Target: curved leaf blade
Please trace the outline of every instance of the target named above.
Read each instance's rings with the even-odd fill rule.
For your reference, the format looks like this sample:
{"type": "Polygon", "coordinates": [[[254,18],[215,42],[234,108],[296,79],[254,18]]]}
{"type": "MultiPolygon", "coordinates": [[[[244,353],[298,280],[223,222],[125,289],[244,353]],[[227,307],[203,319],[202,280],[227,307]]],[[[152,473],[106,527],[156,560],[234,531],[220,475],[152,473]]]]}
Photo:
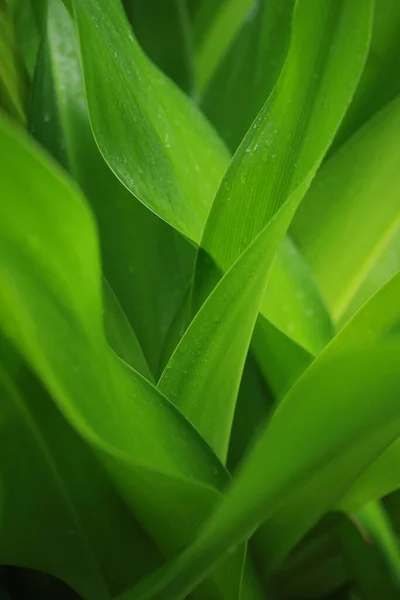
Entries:
{"type": "Polygon", "coordinates": [[[400,152],[398,141],[400,130],[400,97],[378,113],[327,161],[317,175],[294,220],[291,231],[312,272],[335,322],[339,320],[368,272],[385,246],[400,222],[400,196],[399,192],[400,152]],[[359,221],[362,214],[362,227],[359,221]]]}
{"type": "Polygon", "coordinates": [[[90,119],[96,141],[106,161],[124,185],[155,213],[192,240],[199,239],[209,207],[228,162],[228,155],[221,142],[193,103],[164,76],[145,56],[134,38],[119,2],[104,3],[100,0],[74,0],[73,4],[79,35],[90,119]]]}

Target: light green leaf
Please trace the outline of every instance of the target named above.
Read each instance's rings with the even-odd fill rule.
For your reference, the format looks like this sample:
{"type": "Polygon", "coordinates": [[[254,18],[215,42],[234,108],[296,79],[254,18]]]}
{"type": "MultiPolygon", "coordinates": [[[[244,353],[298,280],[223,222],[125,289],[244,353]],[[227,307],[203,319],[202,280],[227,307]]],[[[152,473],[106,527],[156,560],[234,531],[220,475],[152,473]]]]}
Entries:
{"type": "Polygon", "coordinates": [[[78,27],[89,112],[95,139],[105,159],[123,184],[154,212],[190,239],[198,240],[211,202],[227,165],[228,155],[221,142],[194,104],[163,75],[145,56],[135,40],[119,2],[105,3],[101,0],[74,0],[75,17],[78,27]]]}
{"type": "MultiPolygon", "coordinates": [[[[165,397],[148,382],[109,351],[103,331],[101,299],[101,281],[97,241],[92,217],[77,189],[33,145],[4,122],[0,121],[0,157],[4,170],[1,175],[1,184],[10,202],[0,204],[0,326],[46,386],[63,415],[94,450],[126,502],[165,556],[170,557],[189,544],[201,524],[220,498],[220,492],[229,480],[228,474],[203,440],[165,397]]],[[[203,592],[208,598],[218,600],[234,598],[240,587],[243,547],[228,558],[214,577],[206,582],[203,592]]],[[[248,598],[255,598],[250,586],[248,598]]]]}
{"type": "Polygon", "coordinates": [[[73,24],[69,15],[60,0],[49,0],[45,32],[39,56],[30,105],[29,126],[32,133],[76,178],[86,195],[95,214],[99,229],[104,273],[134,331],[154,375],[158,374],[160,353],[167,330],[190,280],[194,255],[192,247],[176,232],[147,209],[118,181],[103,160],[94,141],[90,128],[79,61],[79,52],[73,24]]]}
{"type": "Polygon", "coordinates": [[[330,340],[335,332],[324,303],[307,264],[294,243],[293,243],[288,235],[277,253],[261,306],[262,319],[266,316],[278,329],[292,340],[296,342],[311,354],[317,355],[330,340]]]}
{"type": "MultiPolygon", "coordinates": [[[[254,2],[254,8],[247,16],[236,38],[229,48],[224,58],[219,63],[209,83],[201,103],[204,112],[214,124],[232,152],[235,151],[272,90],[280,74],[289,47],[294,0],[268,0],[264,2],[254,2]]],[[[212,45],[213,61],[217,59],[212,45]]],[[[198,59],[202,59],[200,49],[198,59]]],[[[210,60],[206,65],[212,65],[210,60]]],[[[222,40],[219,34],[218,41],[222,40]]]]}
{"type": "Polygon", "coordinates": [[[368,272],[389,240],[400,221],[400,149],[398,142],[400,131],[400,97],[378,113],[343,146],[320,170],[294,220],[291,231],[312,272],[335,321],[339,320],[368,272]]]}
{"type": "Polygon", "coordinates": [[[373,266],[369,271],[341,319],[339,324],[340,328],[384,285],[400,270],[400,226],[398,226],[389,241],[386,247],[381,253],[373,266]]]}

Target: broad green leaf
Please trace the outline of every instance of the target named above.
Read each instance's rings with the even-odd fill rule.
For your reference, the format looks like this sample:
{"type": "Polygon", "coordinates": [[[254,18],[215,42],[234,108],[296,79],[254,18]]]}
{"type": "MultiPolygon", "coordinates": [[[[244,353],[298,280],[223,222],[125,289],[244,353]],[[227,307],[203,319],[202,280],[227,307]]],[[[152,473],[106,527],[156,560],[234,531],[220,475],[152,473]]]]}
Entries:
{"type": "MultiPolygon", "coordinates": [[[[318,357],[317,362],[323,362],[333,355],[342,352],[348,347],[366,343],[373,343],[390,334],[400,322],[400,271],[385,284],[354,316],[344,327],[322,354],[318,357]]],[[[391,446],[354,484],[340,501],[339,506],[348,512],[354,512],[368,501],[376,499],[398,488],[400,484],[400,470],[396,467],[400,454],[400,444],[397,439],[391,446]]]]}
{"type": "MultiPolygon", "coordinates": [[[[194,291],[194,303],[198,306],[219,279],[221,273],[227,269],[285,201],[292,203],[293,211],[301,200],[313,177],[352,97],[367,52],[372,6],[367,2],[340,2],[319,3],[299,2],[295,9],[292,41],[285,67],[272,94],[239,148],[211,209],[201,242],[201,250],[198,255],[194,291]],[[349,36],[350,29],[355,34],[349,36]],[[300,143],[300,137],[306,142],[300,143]]],[[[297,341],[305,348],[313,347],[309,331],[321,323],[314,323],[303,306],[304,327],[297,341]]],[[[258,350],[262,358],[268,341],[258,350]]],[[[294,296],[293,302],[301,307],[302,303],[294,296]]],[[[288,300],[282,295],[281,305],[288,300]]],[[[287,323],[286,332],[290,327],[292,320],[287,323]]],[[[299,354],[294,349],[291,354],[299,354]]]]}
{"type": "Polygon", "coordinates": [[[95,139],[106,161],[124,185],[155,213],[189,238],[199,240],[209,207],[227,165],[228,155],[222,143],[193,103],[164,76],[145,56],[134,38],[120,2],[111,2],[106,4],[101,0],[74,0],[75,17],[78,27],[89,113],[95,139]]]}
{"type": "MultiPolygon", "coordinates": [[[[377,344],[389,334],[400,321],[399,299],[400,295],[400,273],[398,273],[354,316],[315,360],[303,376],[307,378],[316,370],[324,368],[336,356],[341,356],[352,348],[357,348],[365,344],[370,345],[377,344]]],[[[314,504],[321,495],[318,478],[315,483],[310,483],[310,489],[305,491],[300,498],[294,497],[275,519],[269,522],[260,533],[260,542],[268,569],[278,562],[289,548],[294,545],[313,523],[315,518],[314,504]],[[274,540],[279,530],[279,543],[274,540]]],[[[353,512],[367,502],[379,498],[399,486],[399,474],[395,467],[400,447],[398,442],[399,430],[389,447],[375,457],[364,471],[344,491],[342,496],[338,495],[331,503],[331,507],[337,507],[348,512],[353,512]]],[[[330,493],[330,482],[324,485],[324,493],[330,493]]]]}
{"type": "MultiPolygon", "coordinates": [[[[204,297],[218,279],[221,272],[231,268],[219,282],[190,325],[168,364],[158,386],[179,408],[210,444],[222,461],[226,459],[236,400],[243,368],[271,265],[296,208],[312,177],[349,100],[349,91],[356,81],[356,74],[360,69],[359,50],[365,48],[371,7],[363,3],[364,12],[360,13],[358,5],[349,2],[338,5],[334,3],[314,4],[298,3],[293,42],[286,65],[272,101],[268,102],[236,154],[210,212],[198,257],[194,293],[195,302],[204,297]],[[269,156],[267,136],[273,126],[282,128],[281,135],[286,132],[288,95],[297,76],[298,52],[303,51],[305,65],[312,70],[309,74],[311,92],[315,54],[319,57],[322,45],[332,74],[341,66],[346,53],[346,77],[340,76],[346,90],[335,89],[341,101],[331,115],[330,129],[326,126],[325,133],[309,157],[304,147],[298,158],[309,170],[287,190],[287,196],[281,195],[280,203],[276,204],[279,182],[272,185],[268,175],[275,162],[274,155],[269,156]],[[352,36],[352,56],[347,53],[348,27],[352,29],[358,27],[358,36],[352,36]],[[262,228],[260,235],[240,257],[241,253],[262,228]],[[309,55],[310,37],[313,33],[315,43],[309,55]],[[321,25],[329,27],[329,36],[321,25]],[[263,151],[258,152],[258,146],[263,146],[263,151]],[[331,18],[334,24],[331,32],[331,18]]],[[[318,104],[314,94],[310,112],[319,123],[318,104]]],[[[290,155],[293,141],[287,131],[287,146],[284,150],[290,155]]],[[[305,118],[295,105],[293,120],[305,118]]],[[[289,166],[289,174],[283,169],[279,176],[284,179],[294,170],[289,166]]],[[[318,92],[324,91],[325,71],[318,92]]],[[[256,347],[263,354],[263,345],[259,342],[256,347]]],[[[295,357],[295,362],[303,362],[303,357],[295,357]]]]}
{"type": "Polygon", "coordinates": [[[288,201],[267,225],[256,239],[218,283],[190,324],[167,365],[158,384],[158,389],[168,397],[198,430],[214,450],[222,462],[226,461],[232,424],[242,373],[268,274],[277,246],[282,239],[293,214],[293,205],[288,201]]]}
{"type": "MultiPolygon", "coordinates": [[[[148,204],[159,216],[172,224],[194,241],[199,242],[209,207],[228,161],[228,157],[215,136],[187,99],[157,72],[144,56],[130,35],[128,25],[116,2],[104,13],[98,0],[84,0],[76,4],[76,13],[80,34],[89,110],[95,137],[106,160],[110,166],[131,191],[136,191],[139,199],[148,204]],[[175,208],[164,202],[166,194],[169,194],[171,177],[176,182],[183,167],[186,171],[181,181],[180,193],[176,188],[173,194],[174,206],[185,207],[184,223],[178,224],[174,215],[175,208]],[[167,152],[178,170],[164,171],[157,144],[163,145],[162,153],[167,152]],[[107,74],[107,68],[120,73],[122,84],[117,94],[107,74]],[[134,184],[133,179],[140,185],[146,185],[151,181],[151,194],[157,196],[155,203],[143,192],[134,184]],[[193,186],[198,183],[202,189],[196,188],[203,207],[199,218],[193,186]],[[120,175],[123,162],[126,177],[131,181],[131,185],[120,175]],[[212,180],[213,191],[209,193],[204,188],[212,180]],[[130,58],[129,65],[121,62],[123,57],[130,58]],[[148,86],[151,82],[151,98],[147,98],[148,86]],[[111,101],[105,103],[99,99],[109,96],[111,101]],[[176,111],[179,111],[179,123],[175,122],[176,111]],[[118,101],[118,110],[112,107],[118,101]],[[92,51],[94,42],[98,50],[92,51]],[[145,129],[138,131],[138,127],[143,125],[145,129]],[[181,204],[181,191],[185,197],[181,204]],[[135,79],[140,76],[140,83],[135,79]],[[153,82],[155,76],[158,83],[153,82]],[[152,120],[154,128],[148,120],[152,120]]],[[[128,309],[115,285],[110,281],[128,317],[132,321],[128,309]]],[[[148,358],[138,326],[133,322],[135,330],[148,358]]]]}
{"type": "Polygon", "coordinates": [[[160,577],[156,586],[142,594],[143,585],[120,596],[122,600],[185,598],[182,589],[185,582],[187,592],[199,581],[201,571],[205,575],[213,568],[227,549],[233,549],[239,541],[248,538],[262,521],[272,519],[282,527],[273,530],[275,543],[282,543],[276,532],[286,531],[288,520],[281,520],[282,512],[298,530],[312,525],[328,510],[334,506],[335,501],[358,476],[396,437],[400,429],[397,394],[400,376],[399,363],[399,342],[353,351],[349,354],[335,357],[323,364],[316,362],[295,384],[264,428],[251,452],[247,456],[224,498],[202,529],[197,539],[160,577]],[[303,517],[299,519],[285,507],[303,510],[303,517]],[[308,494],[313,491],[311,504],[308,494]]]}
{"type": "Polygon", "coordinates": [[[94,141],[90,128],[79,61],[79,53],[73,24],[69,15],[60,0],[49,0],[45,32],[38,60],[30,105],[29,126],[33,134],[76,178],[86,195],[96,216],[99,227],[103,266],[106,278],[136,334],[153,374],[158,374],[159,356],[167,330],[182,296],[188,285],[191,274],[194,252],[190,245],[178,234],[148,210],[124,188],[105,164],[94,141]]]}
{"type": "Polygon", "coordinates": [[[294,15],[292,40],[286,64],[274,90],[238,150],[211,209],[201,241],[202,252],[198,256],[195,300],[204,298],[220,276],[209,257],[215,262],[216,267],[223,271],[229,268],[285,201],[295,195],[298,204],[310,183],[332,139],[350,101],[362,70],[367,51],[372,14],[372,3],[362,0],[350,1],[346,0],[319,2],[298,1],[294,15]]]}
{"type": "Polygon", "coordinates": [[[190,94],[194,88],[194,74],[192,32],[187,0],[123,0],[123,6],[132,25],[137,40],[152,61],[182,89],[190,94]]]}
{"type": "Polygon", "coordinates": [[[400,222],[400,148],[398,142],[400,131],[400,97],[378,113],[344,145],[333,156],[320,170],[294,220],[291,231],[312,272],[335,321],[339,320],[359,287],[400,222]]]}
{"type": "Polygon", "coordinates": [[[198,94],[202,95],[219,64],[226,54],[239,31],[244,20],[252,17],[252,13],[257,10],[257,0],[216,0],[212,3],[208,0],[200,0],[193,16],[193,34],[195,49],[195,57],[196,79],[198,94]]]}
{"type": "Polygon", "coordinates": [[[16,38],[13,21],[6,0],[0,0],[0,54],[1,58],[0,63],[0,108],[2,108],[14,118],[24,124],[26,119],[26,105],[28,94],[28,82],[27,77],[16,38]]]}
{"type": "MultiPolygon", "coordinates": [[[[167,399],[146,380],[110,352],[103,332],[101,297],[101,281],[97,241],[92,217],[77,189],[32,143],[0,120],[0,157],[4,170],[1,175],[1,183],[9,201],[0,205],[0,327],[46,386],[63,415],[94,450],[126,502],[165,556],[171,557],[189,543],[201,524],[220,498],[220,493],[229,480],[228,474],[203,440],[167,399]]],[[[214,577],[206,582],[203,593],[213,600],[234,598],[240,586],[243,561],[243,547],[228,557],[214,577]]],[[[257,597],[249,587],[249,598],[257,597]]]]}
{"type": "Polygon", "coordinates": [[[294,4],[294,0],[267,0],[263,2],[255,2],[255,8],[249,14],[242,25],[241,29],[226,55],[215,71],[200,104],[205,112],[233,153],[235,151],[272,90],[278,78],[287,54],[290,40],[292,16],[294,4]]]}
{"type": "Polygon", "coordinates": [[[333,152],[349,137],[379,110],[396,97],[400,92],[400,79],[398,75],[398,56],[400,49],[400,3],[396,0],[379,0],[375,5],[371,44],[365,68],[355,95],[332,147],[333,152]]]}
{"type": "Polygon", "coordinates": [[[88,599],[108,599],[142,576],[160,562],[148,540],[122,502],[114,492],[90,451],[62,417],[49,397],[20,361],[1,340],[0,365],[1,413],[1,447],[2,517],[0,527],[0,563],[25,566],[49,573],[62,579],[88,599]],[[134,553],[139,558],[133,565],[130,557],[134,553]]]}

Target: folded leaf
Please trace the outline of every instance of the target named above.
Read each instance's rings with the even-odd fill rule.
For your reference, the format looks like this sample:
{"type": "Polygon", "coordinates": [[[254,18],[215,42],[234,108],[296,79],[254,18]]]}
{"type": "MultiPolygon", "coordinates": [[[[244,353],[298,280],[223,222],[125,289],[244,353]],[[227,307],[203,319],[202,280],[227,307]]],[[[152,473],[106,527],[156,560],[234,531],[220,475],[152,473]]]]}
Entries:
{"type": "MultiPolygon", "coordinates": [[[[80,64],[79,52],[73,23],[61,0],[49,0],[43,40],[39,56],[30,104],[29,127],[33,134],[77,180],[85,193],[95,214],[99,228],[103,267],[107,280],[131,325],[154,375],[158,375],[159,356],[168,327],[183,294],[189,284],[194,254],[192,247],[178,234],[141,204],[115,177],[103,160],[94,141],[90,128],[80,64]]],[[[139,362],[131,365],[138,368],[139,362]]]]}
{"type": "MultiPolygon", "coordinates": [[[[273,96],[258,116],[255,127],[249,132],[235,156],[211,209],[197,257],[194,300],[197,305],[219,279],[220,271],[227,271],[196,315],[167,365],[158,387],[175,403],[213,448],[222,461],[226,460],[237,395],[246,356],[273,260],[295,211],[322,157],[323,152],[338,124],[349,101],[349,92],[357,80],[356,74],[360,72],[359,51],[366,46],[371,7],[363,3],[363,13],[353,2],[314,4],[299,3],[297,7],[293,41],[288,60],[273,96]],[[299,151],[299,160],[306,172],[278,197],[279,181],[290,177],[294,169],[282,162],[281,170],[275,172],[276,181],[271,175],[275,157],[268,152],[270,130],[274,126],[287,133],[287,145],[281,150],[289,156],[293,151],[293,141],[287,128],[287,106],[296,76],[303,83],[297,72],[298,52],[304,53],[305,72],[312,92],[314,61],[322,46],[333,74],[339,68],[346,53],[346,78],[342,73],[343,89],[336,88],[338,104],[316,146],[307,155],[305,144],[299,151]],[[348,27],[359,27],[357,36],[352,37],[352,54],[344,52],[348,42],[348,27]],[[328,28],[330,37],[323,27],[316,27],[315,22],[328,28]],[[309,51],[311,34],[315,42],[309,51]],[[259,236],[248,246],[261,229],[259,236]]],[[[295,106],[292,124],[313,117],[319,122],[317,95],[309,98],[307,117],[295,106]]],[[[256,347],[262,355],[264,345],[259,341],[256,347]]],[[[316,90],[321,94],[325,87],[322,82],[316,90]]],[[[309,121],[309,128],[313,131],[314,121],[309,121]]],[[[329,323],[328,317],[318,325],[329,323]]],[[[322,81],[327,84],[325,70],[322,81]]],[[[280,361],[286,362],[285,354],[280,361]]]]}
{"type": "Polygon", "coordinates": [[[189,238],[195,240],[199,239],[209,207],[227,165],[228,155],[222,143],[193,103],[164,76],[145,56],[134,38],[120,2],[107,2],[107,10],[102,0],[73,0],[78,29],[89,112],[95,139],[106,161],[124,185],[155,213],[189,238]]]}
{"type": "MultiPolygon", "coordinates": [[[[10,202],[0,204],[0,327],[45,384],[63,415],[94,450],[124,499],[164,555],[171,557],[189,543],[205,518],[217,502],[230,477],[205,442],[165,397],[146,380],[110,352],[103,331],[101,299],[101,281],[97,241],[92,217],[78,191],[33,144],[4,122],[0,121],[0,156],[4,169],[0,180],[10,202]]],[[[228,558],[215,576],[206,582],[203,593],[214,600],[233,598],[240,588],[243,562],[243,547],[228,558]]]]}
{"type": "MultiPolygon", "coordinates": [[[[227,268],[232,264],[285,201],[291,200],[294,210],[304,195],[333,137],[348,106],[362,70],[368,46],[372,7],[368,2],[351,2],[343,1],[318,3],[298,2],[294,15],[292,40],[286,64],[274,90],[236,153],[211,209],[201,241],[201,251],[198,255],[194,288],[194,304],[198,307],[227,268]]],[[[308,348],[306,336],[304,346],[308,348]]],[[[282,304],[287,300],[282,297],[282,304]]]]}

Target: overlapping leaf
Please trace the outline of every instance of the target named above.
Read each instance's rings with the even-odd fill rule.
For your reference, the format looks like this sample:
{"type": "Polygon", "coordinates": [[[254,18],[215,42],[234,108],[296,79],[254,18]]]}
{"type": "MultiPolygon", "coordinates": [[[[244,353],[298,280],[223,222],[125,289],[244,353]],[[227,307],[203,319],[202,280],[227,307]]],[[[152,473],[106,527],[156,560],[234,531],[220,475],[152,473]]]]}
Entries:
{"type": "Polygon", "coordinates": [[[139,43],[152,61],[185,91],[190,94],[194,91],[194,61],[192,33],[192,28],[187,0],[124,0],[123,5],[139,43]]]}
{"type": "MultiPolygon", "coordinates": [[[[295,211],[344,112],[361,69],[360,50],[366,49],[369,32],[370,5],[363,3],[363,11],[352,2],[315,4],[300,3],[297,8],[293,42],[285,68],[272,98],[266,105],[236,154],[211,209],[198,255],[194,293],[195,302],[206,295],[220,275],[219,267],[223,271],[234,265],[220,281],[193,320],[167,366],[159,386],[198,429],[222,459],[226,458],[236,399],[242,371],[272,262],[295,211]],[[304,170],[303,176],[294,180],[291,189],[281,185],[293,176],[294,166],[285,166],[293,157],[293,139],[287,129],[287,121],[300,127],[304,118],[315,136],[314,121],[307,121],[313,116],[317,123],[324,83],[314,90],[314,62],[320,60],[321,48],[328,57],[331,76],[340,69],[346,54],[346,78],[341,71],[341,88],[336,87],[338,102],[317,143],[299,148],[298,159],[304,170]],[[293,112],[287,113],[293,86],[298,80],[311,96],[302,111],[294,106],[293,112]],[[285,140],[275,171],[274,140],[280,144],[285,140]],[[348,28],[358,27],[356,36],[352,36],[351,53],[347,52],[348,28]],[[280,138],[267,139],[274,127],[282,129],[280,138]],[[261,229],[258,239],[242,254],[243,249],[261,229]],[[310,38],[313,34],[315,43],[310,48],[310,38]],[[298,53],[303,54],[304,63],[299,61],[298,53]],[[329,29],[329,36],[322,25],[329,29]],[[301,79],[300,74],[309,76],[301,79]]],[[[330,88],[332,84],[324,70],[323,81],[330,88]]]]}
{"type": "MultiPolygon", "coordinates": [[[[0,124],[0,148],[3,167],[2,185],[10,202],[1,204],[0,234],[1,278],[0,321],[2,329],[43,381],[66,418],[95,451],[120,493],[165,555],[171,556],[187,544],[219,498],[219,493],[228,481],[227,474],[210,449],[176,410],[153,386],[109,351],[103,332],[101,301],[101,283],[97,243],[92,218],[77,190],[30,143],[15,132],[4,122],[0,124]],[[24,176],[16,176],[20,165],[24,165],[24,176]]],[[[209,598],[233,598],[239,591],[244,550],[239,549],[206,585],[205,592],[209,598]]]]}
{"type": "Polygon", "coordinates": [[[365,68],[354,98],[331,149],[332,153],[379,110],[396,97],[400,92],[400,79],[398,75],[397,60],[400,48],[399,28],[400,24],[400,6],[397,0],[379,0],[375,5],[372,35],[370,48],[365,68]]]}
{"type": "Polygon", "coordinates": [[[2,486],[2,517],[0,527],[0,560],[2,564],[20,565],[44,571],[64,580],[85,598],[107,600],[159,564],[157,554],[129,512],[110,486],[91,452],[63,419],[43,389],[6,345],[2,338],[0,371],[2,444],[1,478],[2,486]],[[138,560],[132,565],[130,554],[137,554],[138,560]]]}
{"type": "Polygon", "coordinates": [[[232,152],[235,151],[272,90],[279,76],[285,60],[290,40],[292,16],[294,4],[294,0],[268,0],[262,3],[256,2],[243,24],[238,35],[223,60],[219,63],[202,99],[201,105],[205,113],[214,124],[232,152]]]}
{"type": "MultiPolygon", "coordinates": [[[[34,136],[70,171],[80,184],[92,206],[99,226],[102,255],[102,263],[106,278],[136,334],[153,374],[158,372],[159,356],[167,329],[190,279],[194,251],[184,239],[148,210],[124,188],[105,164],[94,141],[90,128],[79,61],[79,53],[73,24],[69,15],[60,0],[49,0],[44,37],[39,56],[30,105],[29,126],[34,136]]],[[[135,362],[131,366],[138,367],[139,363],[135,362]]]]}
{"type": "Polygon", "coordinates": [[[309,265],[319,287],[335,320],[339,320],[364,278],[397,227],[400,219],[400,195],[399,191],[400,175],[400,149],[398,143],[400,128],[400,99],[396,99],[378,113],[325,164],[318,174],[295,218],[291,231],[309,265]]]}
{"type": "Polygon", "coordinates": [[[20,53],[16,38],[13,20],[8,6],[6,0],[1,0],[0,5],[0,53],[1,57],[0,68],[0,107],[22,123],[26,121],[26,107],[28,92],[28,81],[20,53]]]}
{"type": "Polygon", "coordinates": [[[125,186],[153,211],[189,238],[198,240],[210,205],[225,169],[228,158],[225,148],[208,123],[192,102],[165,77],[145,56],[135,40],[119,2],[104,3],[100,0],[74,0],[75,17],[78,27],[89,112],[95,139],[107,162],[125,186]]]}
{"type": "MultiPolygon", "coordinates": [[[[335,357],[324,364],[318,362],[295,384],[264,429],[252,451],[248,455],[225,497],[204,527],[196,540],[146,594],[142,587],[122,595],[123,600],[151,598],[183,598],[182,587],[188,591],[209,571],[228,548],[234,548],[239,541],[250,536],[263,520],[273,518],[275,524],[288,527],[295,524],[297,529],[306,529],[322,515],[373,460],[379,454],[393,442],[400,430],[396,389],[399,383],[399,343],[394,343],[335,357]],[[290,507],[295,508],[296,518],[291,514],[290,507]],[[300,519],[298,513],[301,509],[305,511],[300,519]]],[[[285,541],[296,542],[294,531],[289,531],[285,541]]],[[[282,547],[282,540],[276,537],[276,528],[274,540],[282,547]]]]}

